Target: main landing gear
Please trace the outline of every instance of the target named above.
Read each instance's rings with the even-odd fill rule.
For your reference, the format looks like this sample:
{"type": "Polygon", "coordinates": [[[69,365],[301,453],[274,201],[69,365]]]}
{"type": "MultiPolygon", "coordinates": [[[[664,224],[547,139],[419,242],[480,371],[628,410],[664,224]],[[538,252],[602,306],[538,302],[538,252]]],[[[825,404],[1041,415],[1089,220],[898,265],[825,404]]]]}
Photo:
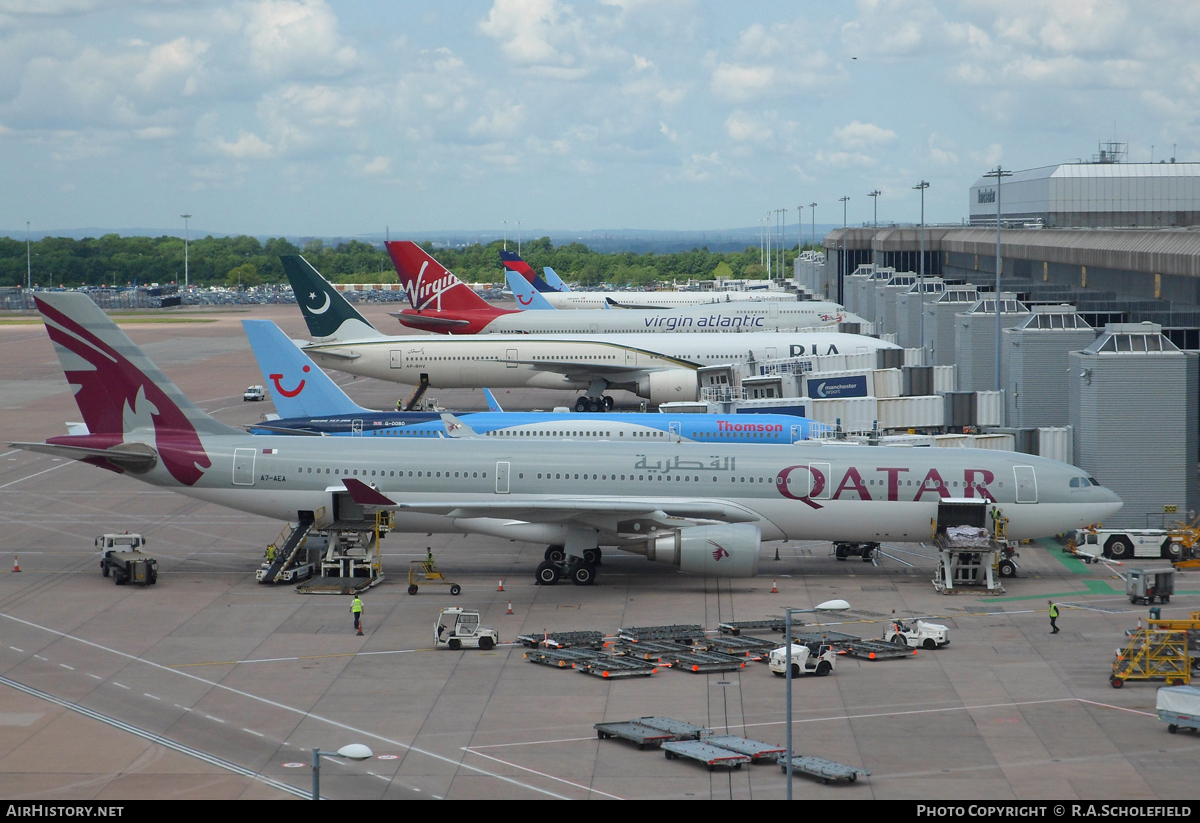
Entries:
{"type": "Polygon", "coordinates": [[[597,548],[585,550],[583,559],[566,556],[563,546],[553,545],[546,548],[545,559],[537,568],[534,582],[539,585],[554,585],[562,578],[568,578],[577,585],[593,585],[596,577],[596,568],[601,562],[601,550],[597,548]]]}
{"type": "Polygon", "coordinates": [[[614,402],[611,396],[605,395],[601,397],[582,397],[578,398],[574,406],[575,412],[590,412],[594,413],[603,412],[611,412],[614,406],[614,402]]]}

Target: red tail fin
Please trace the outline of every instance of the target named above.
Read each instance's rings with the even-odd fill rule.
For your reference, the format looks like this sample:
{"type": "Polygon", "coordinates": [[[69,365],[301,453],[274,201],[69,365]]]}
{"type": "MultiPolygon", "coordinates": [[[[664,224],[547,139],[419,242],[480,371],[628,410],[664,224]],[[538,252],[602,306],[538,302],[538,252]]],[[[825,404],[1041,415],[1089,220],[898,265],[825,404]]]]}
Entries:
{"type": "Polygon", "coordinates": [[[470,288],[413,242],[409,241],[389,241],[385,245],[413,308],[419,310],[446,311],[492,310],[490,306],[470,288]]]}

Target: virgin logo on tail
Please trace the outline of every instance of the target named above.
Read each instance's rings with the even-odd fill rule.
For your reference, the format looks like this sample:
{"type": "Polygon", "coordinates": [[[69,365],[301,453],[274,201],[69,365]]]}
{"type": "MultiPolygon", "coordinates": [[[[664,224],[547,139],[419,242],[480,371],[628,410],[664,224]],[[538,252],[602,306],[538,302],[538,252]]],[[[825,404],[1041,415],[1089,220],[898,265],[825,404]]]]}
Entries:
{"type": "MultiPolygon", "coordinates": [[[[268,377],[273,381],[276,391],[281,395],[288,398],[293,398],[299,395],[302,391],[307,381],[302,378],[295,390],[290,391],[283,388],[280,381],[284,376],[283,374],[272,374],[268,377]]],[[[309,372],[311,367],[306,365],[302,367],[305,373],[309,372]]]]}
{"type": "Polygon", "coordinates": [[[714,541],[709,540],[710,545],[712,545],[716,547],[712,553],[714,560],[718,562],[723,558],[730,556],[729,552],[723,547],[714,541]]]}

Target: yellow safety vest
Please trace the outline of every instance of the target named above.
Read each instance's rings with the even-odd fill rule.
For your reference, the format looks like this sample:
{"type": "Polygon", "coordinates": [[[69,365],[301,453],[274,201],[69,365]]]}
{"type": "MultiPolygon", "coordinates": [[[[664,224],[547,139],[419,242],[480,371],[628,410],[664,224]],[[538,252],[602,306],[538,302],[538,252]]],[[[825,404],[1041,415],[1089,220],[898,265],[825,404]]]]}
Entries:
{"type": "Polygon", "coordinates": [[[1059,617],[1059,612],[1058,608],[1056,604],[1051,604],[1049,611],[1049,616],[1055,618],[1059,617]]]}
{"type": "Polygon", "coordinates": [[[361,600],[356,597],[352,603],[352,613],[361,613],[363,610],[363,604],[361,600]]]}

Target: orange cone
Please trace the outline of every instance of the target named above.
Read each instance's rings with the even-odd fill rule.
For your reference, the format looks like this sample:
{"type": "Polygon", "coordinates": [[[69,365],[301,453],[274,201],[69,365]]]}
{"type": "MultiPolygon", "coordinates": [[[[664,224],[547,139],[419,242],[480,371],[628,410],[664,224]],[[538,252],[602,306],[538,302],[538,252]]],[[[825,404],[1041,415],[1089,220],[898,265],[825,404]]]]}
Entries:
{"type": "Polygon", "coordinates": [[[497,592],[503,592],[504,590],[502,577],[499,581],[497,592]]]}
{"type": "Polygon", "coordinates": [[[512,606],[511,599],[508,603],[508,606],[506,614],[510,615],[514,614],[512,606]]]}
{"type": "Polygon", "coordinates": [[[778,591],[777,584],[775,580],[773,580],[772,589],[771,588],[771,593],[778,593],[778,591]]]}
{"type": "Polygon", "coordinates": [[[18,556],[14,553],[14,563],[13,572],[20,572],[21,570],[19,566],[19,561],[18,556]]]}

